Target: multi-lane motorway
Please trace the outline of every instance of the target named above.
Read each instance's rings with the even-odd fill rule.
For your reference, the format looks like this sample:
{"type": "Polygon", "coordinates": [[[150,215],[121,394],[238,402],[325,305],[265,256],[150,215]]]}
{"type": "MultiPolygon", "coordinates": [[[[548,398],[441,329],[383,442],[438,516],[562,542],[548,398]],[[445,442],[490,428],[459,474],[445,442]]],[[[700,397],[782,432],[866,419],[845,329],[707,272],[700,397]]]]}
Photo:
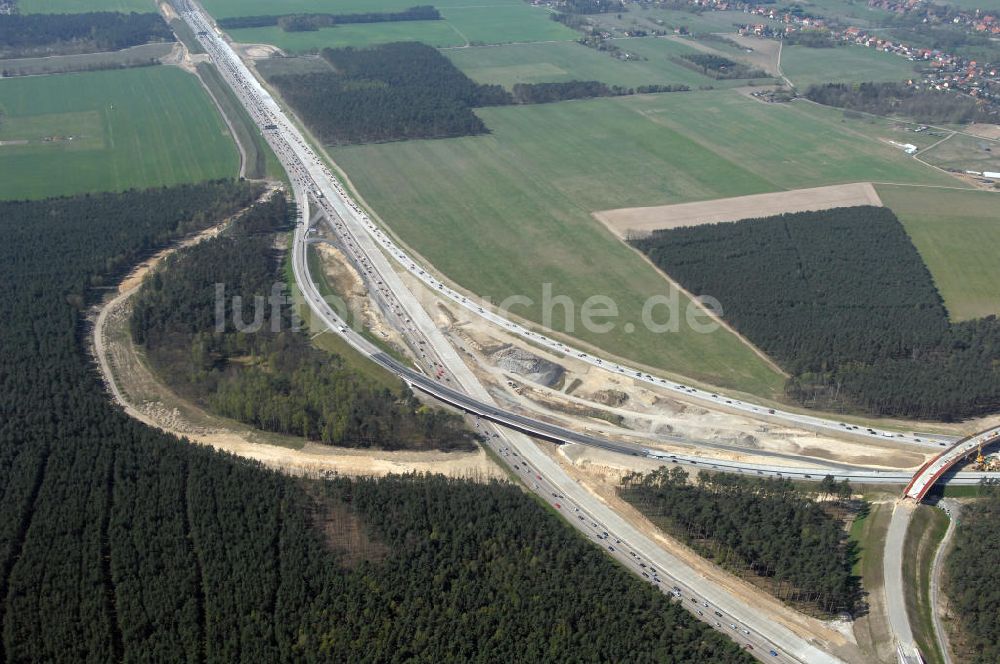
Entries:
{"type": "MultiPolygon", "coordinates": [[[[519,473],[527,484],[567,516],[568,520],[649,582],[685,598],[685,605],[702,619],[731,634],[738,643],[752,646],[754,655],[770,661],[841,662],[829,652],[826,628],[816,621],[807,635],[723,591],[701,572],[667,552],[565,474],[562,468],[536,446],[525,434],[557,441],[592,445],[624,453],[736,472],[817,479],[824,470],[723,462],[660,452],[588,436],[497,408],[486,389],[471,372],[393,268],[389,256],[441,296],[452,299],[508,331],[601,368],[728,409],[811,428],[887,438],[919,445],[936,445],[942,442],[913,434],[902,435],[871,429],[854,429],[846,424],[803,415],[777,411],[674,383],[571,348],[506,319],[438,281],[381,231],[349,196],[273,98],[253,76],[201,9],[186,0],[177,0],[177,8],[261,130],[288,173],[301,216],[295,232],[293,268],[297,282],[316,318],[362,353],[396,373],[414,387],[467,411],[510,428],[487,431],[487,441],[519,473]],[[372,297],[404,336],[418,357],[418,372],[397,362],[351,329],[320,296],[308,272],[307,249],[310,222],[323,218],[365,280],[372,297]]],[[[829,473],[861,482],[904,483],[908,476],[871,470],[845,471],[829,473]]],[[[484,431],[493,426],[480,423],[484,431]]]]}
{"type": "Polygon", "coordinates": [[[336,195],[330,202],[348,223],[354,225],[376,243],[404,269],[420,280],[440,297],[445,298],[511,333],[556,352],[571,355],[576,359],[596,367],[673,393],[683,399],[702,403],[755,418],[779,422],[816,431],[913,444],[926,447],[947,446],[955,438],[910,432],[904,433],[869,427],[754,404],[653,375],[640,369],[578,349],[529,328],[505,317],[471,295],[457,291],[435,277],[430,269],[411,257],[362,210],[311,149],[274,99],[252,75],[235,53],[216,31],[205,13],[186,0],[178,0],[179,9],[187,10],[185,18],[196,28],[200,39],[214,42],[217,47],[209,52],[217,64],[239,79],[241,97],[254,108],[247,108],[262,127],[271,127],[270,131],[281,135],[293,149],[302,148],[302,166],[309,174],[321,176],[307,186],[318,193],[318,183],[330,184],[336,195]]]}
{"type": "MultiPolygon", "coordinates": [[[[949,449],[939,455],[920,469],[913,477],[904,490],[905,496],[919,502],[924,499],[928,492],[946,473],[963,459],[984,446],[995,443],[1000,439],[1000,427],[995,427],[956,443],[949,449]]],[[[969,473],[965,475],[988,475],[985,473],[969,473]]]]}

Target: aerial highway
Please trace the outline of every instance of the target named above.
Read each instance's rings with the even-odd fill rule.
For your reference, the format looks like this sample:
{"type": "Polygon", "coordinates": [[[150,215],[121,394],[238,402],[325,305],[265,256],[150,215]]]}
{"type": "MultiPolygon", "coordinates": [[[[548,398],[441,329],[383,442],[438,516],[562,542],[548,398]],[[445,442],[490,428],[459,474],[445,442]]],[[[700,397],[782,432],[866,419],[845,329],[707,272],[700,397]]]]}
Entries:
{"type": "Polygon", "coordinates": [[[351,227],[355,242],[373,241],[406,270],[434,292],[512,334],[595,367],[672,393],[679,398],[758,419],[777,422],[830,434],[891,441],[925,447],[948,447],[956,438],[916,432],[895,432],[765,406],[727,397],[719,393],[659,377],[637,368],[575,348],[505,317],[474,296],[457,291],[435,277],[430,269],[412,257],[366,214],[322,160],[309,146],[303,135],[272,96],[251,73],[204,12],[189,0],[178,0],[177,5],[200,39],[210,47],[209,52],[227,79],[231,76],[250,114],[265,133],[278,134],[299,156],[301,169],[305,171],[303,184],[310,191],[320,195],[322,189],[328,189],[326,204],[333,208],[345,224],[351,227]]]}
{"type": "Polygon", "coordinates": [[[915,474],[904,490],[904,496],[919,502],[925,497],[930,489],[951,469],[959,462],[971,453],[980,449],[984,446],[1000,442],[1000,427],[994,427],[973,436],[960,440],[926,464],[915,474]]]}
{"type": "MultiPolygon", "coordinates": [[[[413,387],[506,429],[491,429],[492,424],[480,423],[486,440],[537,493],[566,516],[568,521],[650,583],[680,598],[691,612],[728,634],[764,661],[845,662],[826,645],[831,634],[818,621],[807,635],[725,591],[703,573],[667,551],[568,476],[557,463],[536,445],[527,435],[559,442],[592,445],[617,452],[721,470],[819,480],[826,470],[725,462],[663,452],[588,436],[498,408],[484,386],[475,377],[394,270],[389,256],[441,294],[461,302],[467,299],[427,274],[387,237],[351,199],[271,95],[258,82],[201,9],[188,0],[178,0],[175,5],[262,132],[289,175],[300,216],[296,226],[292,252],[294,277],[311,311],[328,329],[346,339],[355,349],[398,375],[413,387]],[[370,295],[404,336],[416,356],[415,369],[398,362],[355,331],[324,300],[308,272],[307,240],[314,222],[326,222],[368,285],[370,295]]],[[[576,351],[576,356],[604,369],[619,373],[716,404],[720,404],[795,423],[804,415],[782,413],[679,385],[576,351]]],[[[910,475],[865,470],[829,474],[862,482],[905,483],[910,475]]],[[[553,349],[566,354],[574,350],[500,317],[495,323],[537,343],[554,344],[553,349]]],[[[860,435],[876,435],[926,445],[940,442],[865,429],[860,435]]],[[[811,417],[822,426],[842,432],[848,425],[811,417]]],[[[486,318],[497,314],[472,304],[486,318]]]]}
{"type": "MultiPolygon", "coordinates": [[[[579,434],[503,411],[494,405],[444,386],[438,378],[410,369],[388,355],[346,324],[319,293],[309,272],[306,241],[309,195],[297,185],[295,194],[304,216],[297,225],[293,253],[293,272],[312,313],[343,338],[354,348],[385,368],[398,374],[412,386],[486,420],[500,422],[512,430],[489,430],[485,422],[476,421],[475,426],[484,436],[486,442],[529,487],[556,509],[576,528],[644,580],[677,598],[686,609],[723,632],[759,659],[777,662],[828,663],[843,661],[823,651],[780,624],[760,619],[759,612],[718,588],[696,570],[663,549],[572,480],[552,459],[547,456],[524,434],[528,433],[560,442],[560,431],[570,436],[579,434]]],[[[594,439],[594,445],[627,454],[638,454],[637,448],[594,439]]]]}

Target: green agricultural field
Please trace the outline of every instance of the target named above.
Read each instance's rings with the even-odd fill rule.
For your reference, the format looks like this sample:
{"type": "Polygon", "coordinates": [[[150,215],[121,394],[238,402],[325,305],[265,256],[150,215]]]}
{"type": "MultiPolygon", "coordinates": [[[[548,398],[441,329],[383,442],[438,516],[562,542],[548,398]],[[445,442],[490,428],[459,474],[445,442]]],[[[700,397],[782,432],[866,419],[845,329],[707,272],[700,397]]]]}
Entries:
{"type": "MultiPolygon", "coordinates": [[[[245,16],[308,13],[359,13],[375,11],[397,11],[414,5],[406,0],[283,0],[279,5],[269,0],[205,0],[202,4],[208,13],[217,18],[245,16]]],[[[439,2],[433,5],[439,7],[439,2]]]]}
{"type": "Polygon", "coordinates": [[[809,85],[836,82],[849,83],[875,81],[900,82],[914,75],[914,63],[900,56],[859,46],[845,46],[833,48],[810,48],[803,46],[790,46],[782,49],[781,60],[782,72],[799,88],[806,89],[809,85]]]}
{"type": "Polygon", "coordinates": [[[967,170],[1000,172],[1000,141],[980,138],[964,134],[954,134],[918,155],[924,160],[942,168],[963,171],[967,170]]]}
{"type": "Polygon", "coordinates": [[[130,188],[165,185],[236,176],[240,159],[228,131],[196,78],[178,68],[161,66],[129,69],[0,80],[0,107],[4,119],[0,125],[0,199],[49,197],[95,191],[118,191],[130,188]]]}
{"type": "MultiPolygon", "coordinates": [[[[211,15],[216,18],[243,16],[306,13],[358,13],[402,10],[421,3],[414,0],[283,0],[277,4],[271,0],[206,0],[202,4],[211,15]]],[[[491,6],[523,4],[523,0],[436,0],[425,4],[431,4],[440,10],[448,7],[491,6]]]]}
{"type": "MultiPolygon", "coordinates": [[[[843,131],[883,142],[892,141],[902,144],[912,144],[921,149],[928,148],[953,132],[953,131],[934,128],[916,132],[915,129],[923,125],[919,123],[845,110],[817,104],[801,98],[794,102],[796,109],[802,113],[813,117],[820,122],[838,124],[843,131]]],[[[956,186],[962,186],[957,180],[952,183],[956,186]]]]}
{"type": "Polygon", "coordinates": [[[798,4],[810,15],[820,16],[830,19],[837,19],[849,25],[854,25],[862,27],[877,24],[892,15],[880,9],[869,8],[864,0],[806,0],[798,4]]]}
{"type": "Polygon", "coordinates": [[[21,13],[82,13],[99,11],[132,12],[145,13],[157,11],[156,3],[152,0],[17,0],[17,6],[21,13]]]}
{"type": "Polygon", "coordinates": [[[964,191],[924,188],[879,186],[878,191],[884,203],[894,211],[906,229],[931,272],[939,291],[944,299],[952,320],[967,320],[1000,313],[1000,264],[997,260],[997,249],[1000,245],[1000,194],[986,191],[964,191]]]}
{"type": "MultiPolygon", "coordinates": [[[[454,2],[454,6],[436,3],[444,19],[435,21],[408,21],[362,24],[348,24],[307,32],[286,32],[276,26],[229,30],[234,40],[244,43],[268,43],[291,52],[311,51],[326,47],[361,46],[399,41],[418,41],[437,47],[452,47],[469,45],[562,40],[567,42],[578,38],[578,33],[550,19],[550,13],[546,9],[530,6],[520,0],[482,4],[454,2]]],[[[395,0],[383,0],[361,9],[352,2],[314,2],[307,11],[343,13],[398,9],[411,5],[396,6],[395,0]]],[[[290,12],[289,7],[282,5],[278,10],[272,6],[260,13],[290,12]]],[[[227,16],[232,9],[224,5],[221,16],[227,16]]],[[[299,7],[298,2],[289,6],[299,7]]]]}
{"type": "MultiPolygon", "coordinates": [[[[894,149],[842,131],[836,124],[819,122],[789,106],[767,105],[729,91],[655,95],[479,110],[492,135],[478,137],[349,147],[333,150],[334,159],[347,170],[365,198],[399,235],[452,279],[476,293],[499,299],[521,293],[537,301],[534,306],[512,310],[536,321],[543,319],[539,302],[544,282],[553,284],[553,294],[567,294],[578,303],[595,293],[613,295],[622,316],[613,333],[599,334],[576,328],[575,336],[632,359],[719,384],[774,396],[783,380],[727,333],[695,334],[684,325],[680,334],[655,335],[640,326],[632,333],[624,333],[624,322],[638,322],[645,298],[668,290],[660,275],[591,217],[592,211],[629,206],[654,205],[870,179],[932,183],[951,182],[951,178],[909,159],[894,149]]],[[[554,327],[561,328],[562,314],[558,309],[554,327]]]]}
{"type": "MultiPolygon", "coordinates": [[[[589,19],[604,28],[618,33],[636,28],[650,31],[656,29],[674,30],[685,27],[690,33],[733,33],[737,25],[750,22],[750,17],[742,12],[736,11],[724,11],[720,12],[708,11],[698,13],[681,10],[652,8],[647,9],[631,6],[628,12],[590,15],[589,19]]],[[[754,22],[764,22],[776,26],[781,24],[758,17],[754,22]]]]}
{"type": "Polygon", "coordinates": [[[683,84],[695,89],[701,86],[726,87],[745,84],[745,81],[719,81],[675,63],[670,59],[669,50],[686,48],[685,45],[662,39],[647,38],[620,42],[622,48],[644,55],[649,60],[623,61],[576,43],[513,44],[501,46],[446,50],[446,55],[471,78],[482,83],[494,83],[509,87],[518,83],[558,82],[574,80],[597,80],[612,85],[631,87],[649,84],[683,84]]]}
{"type": "Polygon", "coordinates": [[[419,41],[435,47],[463,46],[466,42],[462,35],[446,20],[431,21],[414,21],[359,24],[347,24],[313,31],[295,32],[286,32],[277,26],[254,28],[232,29],[227,31],[233,40],[242,43],[252,43],[271,44],[288,52],[297,53],[320,50],[327,47],[334,48],[351,46],[359,47],[401,41],[419,41]]]}
{"type": "Polygon", "coordinates": [[[550,41],[559,40],[570,41],[580,38],[579,33],[551,19],[551,12],[545,8],[531,6],[522,0],[512,3],[485,4],[481,6],[456,2],[454,6],[436,5],[444,18],[450,24],[471,44],[495,44],[500,43],[550,41]]]}

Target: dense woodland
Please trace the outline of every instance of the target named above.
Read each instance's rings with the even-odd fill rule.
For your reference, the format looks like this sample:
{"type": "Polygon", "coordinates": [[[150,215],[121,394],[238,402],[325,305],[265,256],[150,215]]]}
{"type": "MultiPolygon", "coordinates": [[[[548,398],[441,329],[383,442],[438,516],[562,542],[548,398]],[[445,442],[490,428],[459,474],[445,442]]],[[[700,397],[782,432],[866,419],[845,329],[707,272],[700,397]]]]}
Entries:
{"type": "Polygon", "coordinates": [[[423,5],[396,12],[377,12],[346,14],[312,13],[308,14],[251,16],[222,18],[217,21],[220,28],[227,29],[266,27],[276,25],[287,31],[311,31],[340,24],[351,24],[406,21],[440,20],[441,16],[437,9],[432,6],[423,5]]]}
{"type": "Polygon", "coordinates": [[[860,579],[851,573],[857,554],[855,548],[847,539],[845,516],[856,507],[844,503],[852,495],[849,485],[838,485],[829,478],[826,498],[839,500],[821,504],[813,497],[800,493],[790,481],[703,473],[692,483],[683,469],[667,466],[646,475],[633,473],[623,478],[619,494],[665,531],[685,541],[701,553],[725,566],[766,580],[765,587],[781,599],[811,605],[829,614],[856,610],[860,597],[860,579]]]}
{"type": "Polygon", "coordinates": [[[78,14],[20,14],[0,15],[0,57],[9,57],[63,53],[81,53],[117,50],[154,41],[173,41],[173,33],[158,13],[133,13],[93,12],[78,14]]]}
{"type": "Polygon", "coordinates": [[[983,487],[982,496],[969,506],[963,506],[955,535],[954,547],[947,557],[944,590],[949,602],[950,611],[956,615],[960,639],[952,638],[952,645],[961,644],[960,660],[971,664],[990,664],[1000,661],[1000,622],[997,618],[1000,613],[1000,535],[997,528],[1000,517],[1000,484],[990,483],[983,487]]]}
{"type": "Polygon", "coordinates": [[[234,220],[226,233],[174,254],[144,285],[137,298],[130,323],[134,341],[143,345],[150,360],[172,386],[215,412],[265,430],[295,435],[325,443],[351,447],[378,447],[388,449],[475,449],[475,443],[459,416],[423,406],[402,385],[397,395],[350,370],[341,358],[312,348],[304,331],[294,330],[293,305],[287,296],[282,271],[283,252],[275,249],[277,232],[288,229],[291,211],[280,193],[234,220]],[[221,286],[225,293],[220,298],[216,290],[221,286]]]}
{"type": "Polygon", "coordinates": [[[862,206],[660,231],[631,242],[691,292],[720,300],[725,318],[793,375],[786,388],[790,396],[803,404],[831,408],[860,408],[876,414],[951,420],[981,415],[1000,409],[1000,324],[995,317],[952,325],[931,276],[901,224],[888,209],[862,206]]]}
{"type": "Polygon", "coordinates": [[[921,122],[946,123],[1000,122],[1000,115],[985,104],[968,95],[929,90],[916,90],[900,83],[862,83],[857,85],[837,83],[810,86],[804,96],[814,102],[848,110],[883,115],[899,116],[921,122]]]}
{"type": "Polygon", "coordinates": [[[335,68],[336,72],[273,76],[270,80],[324,143],[333,145],[401,140],[420,138],[439,138],[481,134],[489,131],[471,109],[476,107],[511,103],[511,95],[500,86],[477,84],[462,73],[446,57],[430,46],[413,42],[399,42],[363,49],[325,49],[322,54],[335,68]]]}
{"type": "Polygon", "coordinates": [[[737,647],[692,618],[659,592],[635,579],[517,488],[506,484],[480,485],[437,477],[312,483],[277,475],[253,464],[182,442],[136,423],[110,404],[82,347],[84,316],[95,287],[113,284],[125,269],[183,232],[193,231],[250,203],[259,192],[247,184],[218,183],[139,192],[0,204],[0,279],[13,286],[0,293],[0,656],[0,661],[98,662],[121,661],[257,662],[484,661],[616,661],[750,662],[737,647]]]}
{"type": "Polygon", "coordinates": [[[722,56],[706,53],[693,53],[681,55],[677,62],[700,73],[718,80],[735,79],[767,78],[770,76],[764,71],[747,64],[731,60],[722,56]]]}

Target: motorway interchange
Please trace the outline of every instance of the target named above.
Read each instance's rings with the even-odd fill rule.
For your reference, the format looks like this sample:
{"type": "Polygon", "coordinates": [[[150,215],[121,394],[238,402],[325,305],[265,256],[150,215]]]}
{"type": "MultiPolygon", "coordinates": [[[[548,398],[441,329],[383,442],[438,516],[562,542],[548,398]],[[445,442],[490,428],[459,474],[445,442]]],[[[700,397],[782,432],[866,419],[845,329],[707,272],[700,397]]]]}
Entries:
{"type": "MultiPolygon", "coordinates": [[[[765,661],[843,662],[818,645],[724,591],[700,573],[661,548],[577,484],[524,434],[558,442],[589,445],[637,456],[731,472],[817,480],[828,474],[858,482],[902,484],[911,479],[910,474],[864,469],[849,472],[842,467],[814,469],[722,461],[647,449],[637,445],[603,440],[499,409],[392,267],[389,256],[438,295],[450,299],[510,333],[595,366],[714,407],[810,429],[892,441],[928,449],[952,445],[951,439],[918,434],[882,431],[747,403],[667,380],[570,347],[506,319],[439,281],[378,228],[350,197],[276,101],[255,78],[200,8],[186,0],[177,0],[177,8],[258,126],[288,173],[300,215],[293,250],[293,272],[312,313],[362,354],[398,375],[411,386],[477,416],[476,424],[493,450],[533,489],[588,537],[644,579],[679,598],[692,613],[721,630],[765,661]],[[418,372],[390,357],[347,325],[322,298],[309,274],[307,256],[309,232],[321,220],[326,224],[366,282],[370,296],[413,349],[418,372]]],[[[978,482],[979,478],[965,473],[961,482],[978,482]]]]}

